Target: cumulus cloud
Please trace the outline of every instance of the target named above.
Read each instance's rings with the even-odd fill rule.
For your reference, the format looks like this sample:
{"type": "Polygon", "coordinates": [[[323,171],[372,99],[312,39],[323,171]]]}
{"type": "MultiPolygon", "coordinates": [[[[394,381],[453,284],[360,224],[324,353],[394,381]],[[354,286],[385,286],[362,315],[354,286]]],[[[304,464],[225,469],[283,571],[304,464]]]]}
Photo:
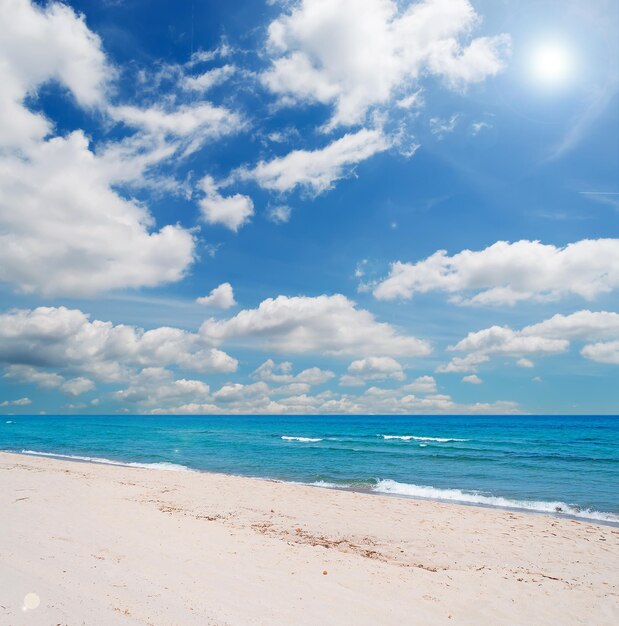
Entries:
{"type": "Polygon", "coordinates": [[[311,393],[312,387],[323,384],[334,378],[334,373],[311,366],[294,375],[292,363],[286,361],[278,363],[269,358],[251,374],[252,382],[226,382],[213,392],[206,383],[198,380],[178,379],[171,371],[161,367],[146,367],[141,372],[129,374],[126,388],[111,393],[112,398],[132,410],[137,409],[144,412],[190,414],[200,413],[215,414],[221,413],[238,414],[332,414],[336,413],[397,414],[478,414],[519,413],[521,407],[510,401],[464,404],[455,400],[448,395],[436,393],[436,382],[432,376],[421,376],[411,383],[388,388],[373,386],[359,394],[339,393],[327,388],[317,393],[311,393]]]}
{"type": "Polygon", "coordinates": [[[534,366],[533,362],[522,355],[532,355],[543,356],[563,353],[568,350],[572,341],[578,340],[586,343],[580,354],[591,360],[606,363],[619,363],[617,352],[619,345],[619,314],[612,312],[593,312],[586,309],[567,315],[558,314],[540,323],[527,326],[519,330],[514,330],[506,326],[495,326],[471,333],[448,350],[468,352],[465,357],[456,357],[449,363],[438,368],[439,372],[475,372],[478,366],[496,355],[516,358],[516,365],[529,368],[534,366]],[[596,341],[604,338],[609,341],[596,341]]]}
{"type": "Polygon", "coordinates": [[[223,309],[228,309],[236,305],[232,285],[226,282],[221,284],[213,289],[207,296],[197,298],[196,302],[204,306],[223,309]]]}
{"type": "Polygon", "coordinates": [[[129,386],[112,394],[113,398],[119,402],[138,405],[147,408],[160,408],[170,403],[174,404],[183,403],[203,403],[210,398],[210,385],[198,380],[174,379],[172,372],[163,368],[155,367],[144,368],[139,374],[131,378],[129,386]]]}
{"type": "Polygon", "coordinates": [[[381,357],[372,356],[353,361],[348,368],[348,374],[344,376],[340,379],[340,385],[347,386],[359,386],[365,384],[365,381],[372,380],[380,380],[391,379],[400,381],[405,379],[405,374],[401,364],[392,357],[381,357]]]}
{"type": "Polygon", "coordinates": [[[88,141],[80,130],[64,138],[54,138],[43,143],[26,159],[16,156],[0,157],[0,232],[0,281],[12,283],[25,292],[40,292],[47,295],[90,295],[113,288],[152,286],[180,280],[194,259],[194,237],[189,231],[179,226],[166,226],[158,231],[151,231],[154,219],[140,203],[121,198],[111,187],[104,168],[89,148],[88,141]]]}
{"type": "Polygon", "coordinates": [[[251,217],[254,213],[254,207],[253,202],[250,197],[240,194],[235,194],[231,196],[225,197],[219,193],[217,185],[212,177],[207,176],[201,180],[201,188],[205,195],[199,202],[204,220],[210,224],[220,224],[236,232],[243,226],[248,223],[251,217]]]}
{"type": "Polygon", "coordinates": [[[429,0],[399,3],[394,0],[301,0],[293,4],[269,25],[267,49],[272,59],[271,67],[260,76],[263,84],[280,98],[281,103],[315,102],[334,106],[334,111],[327,128],[362,123],[368,110],[378,105],[387,105],[395,96],[399,101],[423,75],[433,75],[443,79],[450,87],[463,87],[494,75],[503,70],[510,42],[507,35],[470,39],[470,32],[480,20],[468,0],[429,0]]]}
{"type": "MultiPolygon", "coordinates": [[[[120,195],[114,186],[120,182],[119,173],[130,160],[126,142],[123,149],[111,151],[124,157],[113,165],[104,155],[93,152],[83,131],[77,130],[63,137],[52,137],[53,125],[42,113],[31,111],[25,104],[26,98],[36,96],[39,86],[53,80],[66,88],[80,107],[107,111],[107,96],[114,71],[106,59],[99,39],[69,7],[55,2],[42,8],[25,0],[6,0],[0,4],[0,141],[0,281],[14,284],[20,291],[59,295],[90,295],[110,289],[159,285],[181,279],[194,258],[194,237],[188,230],[176,225],[156,229],[152,216],[144,205],[120,195]]],[[[141,172],[152,155],[152,150],[150,156],[142,154],[138,160],[141,172]]],[[[169,155],[169,150],[157,151],[157,159],[169,155]]]]}
{"type": "Polygon", "coordinates": [[[513,414],[522,412],[517,403],[510,401],[499,401],[487,403],[459,403],[448,395],[432,393],[419,396],[412,394],[403,387],[392,389],[370,387],[361,394],[335,393],[328,390],[313,395],[301,389],[298,383],[270,389],[264,381],[251,384],[230,383],[223,386],[213,394],[211,402],[201,403],[187,403],[153,411],[184,414],[191,413],[218,413],[222,412],[240,414],[403,414],[513,414]],[[287,389],[292,393],[282,396],[287,389]]]}
{"type": "Polygon", "coordinates": [[[524,240],[513,243],[500,241],[480,251],[465,250],[452,256],[441,250],[417,263],[394,262],[388,277],[377,284],[373,292],[376,298],[386,300],[399,298],[410,299],[417,293],[440,291],[452,294],[452,300],[460,304],[483,305],[512,304],[525,300],[549,300],[573,295],[592,300],[601,294],[611,292],[619,287],[619,239],[583,240],[560,247],[524,240]]]}
{"type": "Polygon", "coordinates": [[[20,150],[44,138],[52,129],[51,122],[44,117],[28,110],[23,104],[26,95],[35,93],[38,86],[54,78],[64,86],[81,106],[94,107],[103,104],[110,75],[112,71],[103,52],[100,39],[88,29],[83,19],[67,6],[59,3],[51,3],[43,8],[26,0],[4,0],[0,5],[0,78],[2,85],[0,96],[0,146],[6,148],[14,148],[20,150]]]}
{"type": "Polygon", "coordinates": [[[27,397],[23,397],[15,400],[5,400],[0,403],[0,407],[17,406],[24,406],[32,404],[32,400],[27,397]]]}
{"type": "Polygon", "coordinates": [[[478,376],[475,374],[471,374],[473,375],[467,375],[462,378],[462,382],[478,385],[478,384],[482,384],[482,379],[478,376]]]}
{"type": "Polygon", "coordinates": [[[266,383],[260,381],[252,384],[230,383],[224,385],[218,390],[212,395],[217,401],[225,403],[265,396],[270,389],[266,383]]]}
{"type": "Polygon", "coordinates": [[[160,327],[146,331],[132,326],[118,325],[98,320],[90,321],[89,316],[77,309],[40,307],[32,310],[15,310],[0,315],[0,361],[9,365],[8,375],[50,386],[68,385],[66,391],[83,389],[83,379],[78,383],[47,376],[49,368],[88,375],[99,380],[120,380],[127,375],[126,367],[146,367],[174,365],[186,370],[205,373],[214,372],[236,372],[237,361],[224,352],[209,345],[197,334],[176,328],[160,327]],[[33,368],[43,370],[43,376],[33,375],[33,368]]]}
{"type": "Polygon", "coordinates": [[[77,396],[92,390],[95,389],[95,383],[90,379],[83,377],[76,377],[65,382],[61,385],[61,389],[66,393],[73,396],[77,396]]]}
{"type": "Polygon", "coordinates": [[[255,309],[247,309],[226,320],[208,319],[200,328],[200,335],[206,340],[218,345],[225,341],[263,348],[280,353],[316,353],[337,355],[370,356],[377,354],[388,356],[424,356],[432,351],[428,343],[417,338],[402,334],[390,324],[378,322],[369,311],[357,309],[355,303],[338,294],[333,296],[303,297],[280,296],[265,300],[255,309]]]}
{"type": "Polygon", "coordinates": [[[525,358],[521,358],[516,361],[516,365],[519,367],[524,368],[533,368],[534,366],[534,362],[529,359],[525,358]]]}
{"type": "Polygon", "coordinates": [[[59,388],[65,381],[64,377],[54,372],[42,370],[32,366],[24,365],[10,365],[5,370],[4,377],[17,380],[21,382],[32,383],[44,389],[59,388]]]}
{"type": "Polygon", "coordinates": [[[436,393],[437,389],[436,381],[433,376],[425,375],[417,378],[410,383],[401,387],[401,390],[407,392],[431,394],[436,393]]]}
{"type": "Polygon", "coordinates": [[[317,367],[313,367],[303,370],[297,374],[292,374],[292,364],[289,362],[283,362],[278,364],[272,359],[268,359],[251,374],[251,378],[266,382],[272,382],[280,384],[294,384],[298,383],[313,386],[323,384],[336,376],[331,370],[322,370],[317,367]]]}
{"type": "Polygon", "coordinates": [[[255,180],[262,188],[272,191],[287,192],[299,187],[317,195],[331,188],[336,180],[346,175],[353,166],[390,147],[390,140],[378,129],[362,129],[354,133],[349,133],[320,149],[312,150],[295,150],[282,157],[278,157],[268,161],[261,161],[252,169],[241,169],[236,173],[239,178],[255,180]]]}
{"type": "Polygon", "coordinates": [[[473,353],[463,357],[453,357],[449,363],[437,367],[436,371],[440,373],[460,373],[473,372],[477,370],[478,366],[489,361],[490,357],[484,354],[473,353]]]}
{"type": "Polygon", "coordinates": [[[581,352],[583,356],[590,360],[602,363],[619,365],[619,340],[608,342],[600,342],[584,346],[581,352]]]}

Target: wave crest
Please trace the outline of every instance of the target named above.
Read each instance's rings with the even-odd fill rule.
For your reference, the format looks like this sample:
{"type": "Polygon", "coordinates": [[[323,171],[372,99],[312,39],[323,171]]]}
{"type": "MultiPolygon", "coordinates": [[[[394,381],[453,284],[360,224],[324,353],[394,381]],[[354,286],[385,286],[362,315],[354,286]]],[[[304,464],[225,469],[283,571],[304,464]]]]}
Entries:
{"type": "Polygon", "coordinates": [[[584,519],[615,522],[619,522],[619,516],[615,514],[584,509],[559,501],[547,502],[549,501],[516,500],[499,496],[486,495],[472,491],[463,491],[459,489],[446,489],[403,483],[388,479],[386,480],[379,480],[372,490],[379,493],[464,503],[485,505],[491,507],[521,509],[545,513],[562,514],[584,519]]]}
{"type": "Polygon", "coordinates": [[[468,439],[452,438],[430,437],[426,437],[410,435],[377,435],[385,440],[397,440],[408,441],[433,442],[444,443],[451,442],[465,442],[469,441],[468,439]]]}
{"type": "Polygon", "coordinates": [[[112,460],[103,458],[75,455],[69,455],[54,453],[50,453],[31,450],[22,450],[21,454],[47,457],[61,459],[65,459],[109,465],[128,467],[133,467],[147,469],[152,469],[168,471],[195,471],[184,465],[167,462],[142,463],[138,462],[125,462],[112,460]]]}
{"type": "Polygon", "coordinates": [[[310,443],[319,442],[323,440],[322,438],[315,438],[295,436],[281,436],[281,439],[286,441],[290,441],[305,442],[310,443]]]}

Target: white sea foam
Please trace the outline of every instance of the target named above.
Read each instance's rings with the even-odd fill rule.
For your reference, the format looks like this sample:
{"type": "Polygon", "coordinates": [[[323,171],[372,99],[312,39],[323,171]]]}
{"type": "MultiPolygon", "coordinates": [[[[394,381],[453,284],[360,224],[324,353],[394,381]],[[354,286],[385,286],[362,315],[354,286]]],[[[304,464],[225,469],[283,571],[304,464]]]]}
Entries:
{"type": "Polygon", "coordinates": [[[308,442],[308,443],[319,442],[323,440],[320,438],[298,437],[299,436],[281,436],[281,439],[287,441],[308,442]]]}
{"type": "MultiPolygon", "coordinates": [[[[326,481],[321,480],[310,483],[307,483],[313,486],[335,489],[345,487],[345,485],[339,485],[335,483],[331,483],[326,481]]],[[[302,484],[304,483],[299,483],[302,484]]]]}
{"type": "Polygon", "coordinates": [[[548,502],[549,501],[516,500],[498,496],[485,495],[477,492],[465,491],[457,489],[444,489],[397,482],[393,480],[380,480],[373,488],[374,492],[396,495],[483,505],[495,507],[521,509],[554,514],[559,513],[579,518],[604,521],[619,522],[619,515],[579,508],[560,501],[548,502]]]}
{"type": "Polygon", "coordinates": [[[126,467],[134,467],[148,469],[152,469],[168,471],[194,471],[183,465],[166,462],[146,463],[117,461],[103,458],[75,455],[68,455],[55,453],[51,453],[29,450],[22,450],[21,454],[33,455],[54,458],[75,460],[94,463],[126,467]]]}
{"type": "Polygon", "coordinates": [[[429,437],[425,437],[409,435],[377,435],[385,440],[397,440],[408,441],[433,442],[444,443],[451,442],[463,442],[470,441],[467,439],[451,438],[429,437]]]}

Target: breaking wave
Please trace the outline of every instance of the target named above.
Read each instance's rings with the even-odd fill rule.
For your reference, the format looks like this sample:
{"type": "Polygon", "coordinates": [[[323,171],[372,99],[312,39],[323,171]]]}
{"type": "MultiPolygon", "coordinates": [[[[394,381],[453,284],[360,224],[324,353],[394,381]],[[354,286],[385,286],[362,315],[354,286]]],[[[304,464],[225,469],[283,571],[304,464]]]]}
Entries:
{"type": "Polygon", "coordinates": [[[486,495],[472,491],[464,491],[457,489],[444,489],[397,482],[393,480],[379,480],[372,490],[378,493],[389,494],[455,502],[484,505],[493,507],[521,509],[546,513],[563,514],[579,518],[615,522],[619,522],[619,515],[582,508],[558,501],[550,502],[546,501],[518,500],[498,496],[486,495]]]}
{"type": "Polygon", "coordinates": [[[322,438],[314,438],[294,436],[281,436],[281,439],[287,441],[293,441],[311,443],[319,442],[323,440],[322,438]]]}
{"type": "Polygon", "coordinates": [[[408,441],[433,442],[444,443],[451,442],[464,442],[469,441],[468,439],[452,438],[430,437],[425,437],[409,435],[377,435],[385,440],[397,440],[408,441]]]}
{"type": "Polygon", "coordinates": [[[357,490],[398,496],[485,506],[495,508],[520,510],[559,515],[564,515],[585,520],[591,520],[615,523],[619,523],[619,515],[587,509],[557,501],[518,500],[499,496],[486,495],[475,491],[465,491],[458,489],[445,489],[399,482],[390,479],[361,482],[353,482],[349,481],[331,482],[323,480],[307,483],[312,486],[333,489],[357,490]]]}
{"type": "Polygon", "coordinates": [[[183,465],[167,462],[144,463],[136,462],[125,462],[112,460],[103,458],[75,455],[68,455],[55,453],[51,453],[29,450],[21,450],[22,454],[62,459],[66,459],[109,465],[128,467],[133,467],[147,469],[152,469],[168,471],[195,471],[183,465]]]}

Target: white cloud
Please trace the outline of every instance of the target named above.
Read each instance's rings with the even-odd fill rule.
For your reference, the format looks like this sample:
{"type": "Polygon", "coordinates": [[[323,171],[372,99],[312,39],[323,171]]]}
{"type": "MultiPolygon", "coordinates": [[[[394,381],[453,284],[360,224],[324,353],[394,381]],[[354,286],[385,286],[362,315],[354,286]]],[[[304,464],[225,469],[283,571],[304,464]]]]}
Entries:
{"type": "Polygon", "coordinates": [[[198,413],[265,414],[450,414],[506,414],[521,413],[520,407],[516,403],[509,401],[465,404],[457,402],[448,395],[436,393],[419,397],[406,392],[404,387],[393,389],[386,389],[371,387],[360,395],[342,394],[326,391],[311,396],[301,383],[294,383],[271,389],[263,381],[247,385],[236,383],[229,383],[213,394],[211,401],[204,403],[190,403],[153,410],[156,413],[198,413]]]}
{"type": "Polygon", "coordinates": [[[267,395],[269,391],[269,386],[265,383],[261,381],[252,384],[230,383],[222,386],[218,391],[214,392],[213,397],[216,401],[227,403],[257,397],[263,397],[267,395]]]}
{"type": "Polygon", "coordinates": [[[179,226],[165,226],[160,231],[150,232],[154,219],[140,203],[121,198],[113,189],[99,160],[89,149],[87,140],[80,130],[64,138],[54,138],[44,143],[26,159],[15,156],[0,158],[0,236],[0,281],[13,283],[23,292],[40,292],[47,295],[89,295],[116,288],[150,286],[181,280],[194,257],[194,237],[189,231],[179,226]]]}
{"type": "Polygon", "coordinates": [[[524,240],[513,243],[500,241],[480,251],[465,250],[450,257],[444,249],[417,263],[392,263],[390,274],[374,288],[374,296],[379,299],[411,298],[414,294],[440,290],[453,295],[453,301],[462,304],[485,305],[512,304],[524,300],[548,300],[574,295],[590,300],[619,288],[619,239],[580,240],[562,247],[524,240]]]}
{"type": "Polygon", "coordinates": [[[213,87],[223,82],[232,76],[236,70],[236,66],[227,63],[226,65],[201,73],[195,76],[184,76],[181,82],[181,87],[186,90],[204,93],[213,87]]]}
{"type": "Polygon", "coordinates": [[[77,396],[92,390],[95,389],[95,383],[90,379],[83,377],[77,377],[66,381],[62,384],[61,389],[66,393],[73,396],[77,396]]]}
{"type": "Polygon", "coordinates": [[[226,282],[213,289],[208,296],[197,298],[196,303],[209,307],[224,309],[229,309],[237,304],[234,298],[233,288],[230,283],[226,282]]]}
{"type": "Polygon", "coordinates": [[[205,221],[210,224],[220,224],[236,232],[243,226],[248,223],[251,217],[254,213],[254,208],[253,201],[247,196],[240,194],[224,197],[219,193],[218,188],[212,177],[207,176],[201,180],[201,187],[205,195],[200,201],[200,207],[205,221]]]}
{"type": "Polygon", "coordinates": [[[365,386],[366,382],[363,378],[358,377],[345,374],[340,377],[339,381],[339,385],[345,387],[360,387],[365,386]]]}
{"type": "Polygon", "coordinates": [[[400,381],[405,379],[405,375],[401,364],[393,358],[384,356],[381,357],[372,356],[353,361],[348,368],[348,376],[344,377],[340,380],[340,384],[344,385],[355,386],[355,381],[361,381],[363,383],[368,380],[380,380],[391,379],[400,381]]]}
{"type": "Polygon", "coordinates": [[[387,105],[395,96],[399,101],[422,75],[435,75],[443,78],[451,87],[460,87],[480,81],[501,71],[504,66],[509,40],[507,34],[470,40],[469,33],[480,20],[468,0],[432,0],[398,3],[393,0],[303,0],[294,3],[269,26],[268,50],[273,60],[271,66],[261,77],[264,85],[280,97],[281,103],[312,102],[333,105],[334,111],[328,127],[362,123],[369,109],[378,105],[387,105]]]}
{"type": "Polygon", "coordinates": [[[591,360],[602,363],[613,364],[619,365],[619,340],[615,341],[609,342],[602,342],[591,344],[584,346],[581,352],[584,357],[591,360]]]}
{"type": "Polygon", "coordinates": [[[5,400],[0,403],[0,407],[17,406],[23,406],[27,405],[32,404],[32,400],[27,397],[23,397],[15,400],[5,400]]]}
{"type": "Polygon", "coordinates": [[[451,349],[459,351],[475,352],[479,354],[492,355],[492,354],[509,355],[560,353],[567,350],[569,342],[564,339],[550,338],[546,336],[529,334],[525,332],[514,331],[508,327],[493,326],[480,331],[470,333],[451,349]]]}
{"type": "Polygon", "coordinates": [[[64,137],[50,137],[54,125],[43,114],[32,111],[25,106],[25,98],[36,96],[38,87],[53,80],[68,89],[79,106],[106,111],[109,82],[115,73],[105,57],[99,38],[86,28],[85,21],[64,4],[52,3],[43,8],[24,0],[4,0],[0,5],[0,176],[0,281],[14,284],[20,291],[59,295],[89,295],[116,288],[153,286],[179,280],[194,259],[194,239],[189,231],[179,226],[165,226],[157,231],[152,216],[142,204],[123,197],[113,187],[120,181],[119,172],[126,168],[134,178],[154,158],[169,156],[169,151],[160,146],[136,157],[135,150],[145,147],[139,143],[121,142],[123,149],[109,149],[124,158],[106,159],[106,151],[93,152],[84,133],[78,129],[64,137]],[[133,152],[126,150],[131,143],[133,152]]]}
{"type": "MultiPolygon", "coordinates": [[[[9,376],[33,377],[31,368],[41,368],[47,373],[50,368],[92,376],[99,380],[121,380],[126,374],[126,367],[145,367],[175,365],[186,370],[202,372],[235,372],[237,367],[237,361],[225,353],[206,344],[200,336],[177,328],[161,327],[145,331],[135,327],[96,320],[90,321],[87,315],[76,309],[40,307],[32,310],[15,310],[0,315],[0,361],[12,366],[29,366],[29,370],[9,368],[9,376]]],[[[32,381],[40,384],[43,380],[35,377],[32,381]]]]}
{"type": "Polygon", "coordinates": [[[406,392],[421,393],[436,393],[437,389],[436,381],[433,376],[425,375],[417,378],[410,383],[401,387],[401,390],[406,392]]]}
{"type": "Polygon", "coordinates": [[[208,319],[200,328],[201,337],[218,345],[225,341],[264,348],[280,353],[307,353],[314,352],[323,354],[365,356],[380,354],[387,356],[424,356],[432,351],[428,343],[414,337],[401,334],[390,324],[377,322],[370,312],[357,309],[354,303],[341,294],[331,296],[305,297],[291,297],[281,296],[263,301],[257,309],[247,309],[226,320],[208,319]]]}
{"type": "Polygon", "coordinates": [[[478,365],[486,362],[494,355],[518,358],[516,364],[521,367],[534,367],[533,362],[522,355],[552,355],[566,352],[570,346],[570,342],[576,340],[586,342],[580,353],[588,359],[605,363],[619,363],[617,351],[619,347],[619,314],[612,312],[593,312],[585,309],[568,315],[558,314],[540,323],[527,326],[519,330],[514,330],[508,327],[493,326],[470,334],[448,350],[468,352],[465,357],[455,357],[449,364],[438,367],[437,371],[446,372],[475,372],[478,365]],[[610,340],[599,342],[600,338],[610,340]]]}
{"type": "Polygon", "coordinates": [[[487,129],[491,129],[493,125],[487,122],[481,121],[479,122],[475,122],[471,124],[471,134],[474,136],[478,135],[482,130],[487,129]]]}
{"type": "Polygon", "coordinates": [[[368,260],[366,259],[362,259],[361,261],[357,263],[354,274],[355,278],[361,278],[365,276],[366,268],[367,268],[368,260]]]}
{"type": "Polygon", "coordinates": [[[159,414],[166,415],[176,414],[180,415],[211,414],[217,414],[222,412],[221,408],[211,403],[188,403],[178,406],[151,409],[150,413],[155,415],[159,414]]]}
{"type": "Polygon", "coordinates": [[[419,108],[424,105],[424,100],[422,94],[422,90],[420,89],[413,93],[403,97],[396,102],[397,107],[405,110],[419,108]]]}
{"type": "Polygon", "coordinates": [[[149,408],[159,408],[170,403],[204,402],[210,398],[210,390],[209,385],[199,380],[175,379],[170,371],[156,367],[151,367],[143,370],[131,379],[129,386],[125,389],[113,393],[113,398],[119,402],[134,404],[149,408]]]}
{"type": "Polygon", "coordinates": [[[462,382],[478,385],[483,383],[482,379],[478,376],[475,374],[471,374],[473,375],[467,375],[462,378],[462,382]]]}
{"type": "Polygon", "coordinates": [[[540,323],[526,327],[522,332],[527,335],[541,335],[554,338],[577,339],[589,340],[619,337],[619,314],[612,312],[594,312],[587,310],[583,310],[567,315],[558,314],[540,323]]]}
{"type": "Polygon", "coordinates": [[[251,375],[251,377],[260,381],[290,384],[304,384],[312,386],[322,384],[335,377],[334,372],[327,370],[322,370],[317,367],[308,368],[295,375],[292,374],[292,364],[289,362],[283,362],[277,365],[272,359],[268,359],[257,368],[251,375]]]}
{"type": "Polygon", "coordinates": [[[390,140],[379,130],[362,129],[354,133],[349,133],[320,149],[312,150],[295,150],[282,157],[275,158],[270,161],[260,161],[252,170],[240,169],[236,173],[240,178],[254,180],[263,188],[271,191],[288,192],[299,186],[315,194],[319,194],[331,188],[336,180],[348,174],[353,166],[390,147],[390,140]]]}
{"type": "Polygon", "coordinates": [[[194,141],[199,136],[202,142],[208,138],[216,138],[239,131],[243,126],[243,122],[238,114],[223,107],[219,107],[207,102],[203,102],[190,105],[181,105],[168,111],[160,106],[141,108],[133,106],[118,106],[109,109],[109,113],[116,119],[123,122],[129,126],[141,129],[149,133],[160,133],[183,137],[191,136],[194,141]]]}
{"type": "Polygon", "coordinates": [[[273,206],[268,208],[266,215],[269,220],[276,224],[286,223],[290,220],[291,214],[291,208],[286,205],[279,205],[273,206]]]}
{"type": "Polygon", "coordinates": [[[459,114],[453,114],[450,118],[444,119],[437,117],[430,118],[430,127],[432,134],[436,135],[441,140],[445,135],[454,131],[457,125],[459,117],[459,114]]]}
{"type": "Polygon", "coordinates": [[[473,353],[464,357],[454,357],[448,364],[437,366],[436,371],[440,373],[455,373],[476,372],[478,366],[489,361],[489,357],[484,354],[473,353]]]}
{"type": "Polygon", "coordinates": [[[524,368],[533,368],[535,364],[534,363],[534,362],[529,359],[525,358],[521,358],[516,361],[516,365],[519,367],[524,368]]]}
{"type": "Polygon", "coordinates": [[[64,377],[56,373],[42,370],[26,365],[11,365],[6,368],[4,377],[18,380],[22,382],[31,383],[35,384],[44,389],[50,389],[60,387],[65,380],[64,377]]]}
{"type": "Polygon", "coordinates": [[[32,112],[22,105],[26,96],[35,93],[38,86],[52,79],[56,80],[66,87],[81,106],[92,107],[104,103],[108,80],[112,72],[101,47],[100,39],[88,29],[82,17],[76,15],[70,7],[59,3],[50,3],[44,8],[25,0],[3,0],[0,4],[0,92],[0,147],[21,149],[41,140],[51,131],[51,123],[42,116],[32,112]]]}

